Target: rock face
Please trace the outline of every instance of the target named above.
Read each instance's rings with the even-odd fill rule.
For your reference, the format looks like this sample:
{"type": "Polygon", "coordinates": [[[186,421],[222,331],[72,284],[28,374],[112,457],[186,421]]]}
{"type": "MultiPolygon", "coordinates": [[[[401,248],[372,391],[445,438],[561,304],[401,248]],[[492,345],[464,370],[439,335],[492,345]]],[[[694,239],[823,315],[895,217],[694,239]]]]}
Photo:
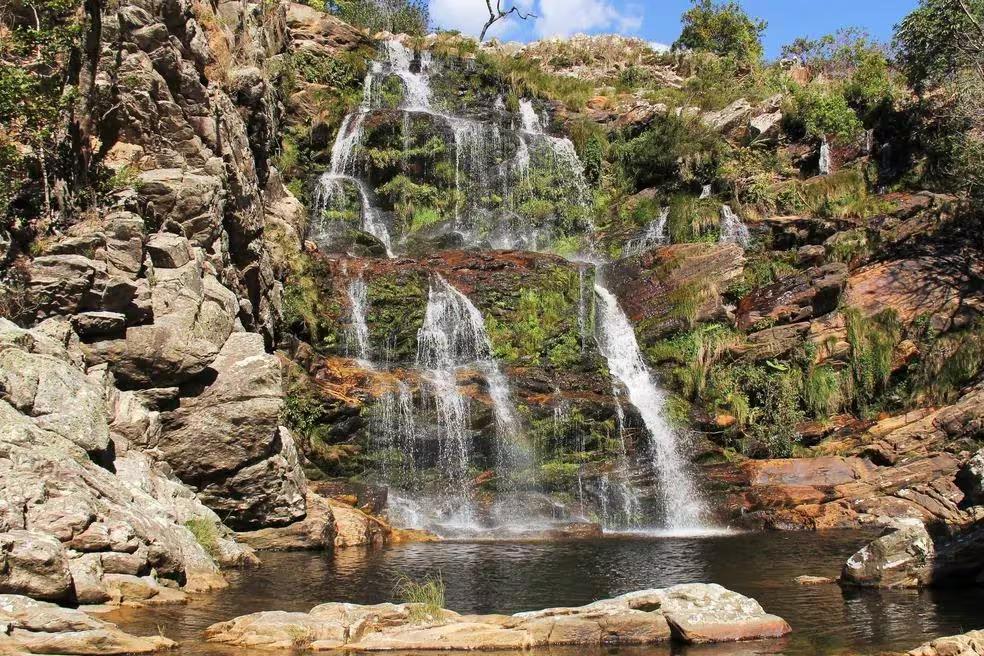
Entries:
{"type": "Polygon", "coordinates": [[[213,625],[206,630],[207,640],[235,646],[274,650],[300,647],[314,651],[353,650],[357,651],[512,650],[568,645],[643,645],[660,643],[673,639],[691,644],[772,638],[788,634],[791,628],[780,618],[765,613],[757,602],[713,584],[688,584],[660,590],[645,590],[575,608],[557,608],[516,614],[511,616],[491,615],[464,616],[444,609],[433,616],[417,604],[383,604],[372,606],[332,603],[317,606],[308,613],[265,612],[248,615],[213,625]]]}
{"type": "Polygon", "coordinates": [[[174,478],[168,465],[137,449],[129,439],[147,444],[161,434],[159,413],[149,409],[131,392],[119,392],[105,367],[95,367],[84,373],[78,368],[82,358],[77,339],[66,321],[52,318],[29,332],[0,319],[0,376],[5,382],[0,412],[0,593],[25,594],[39,599],[85,603],[178,600],[183,594],[157,583],[165,578],[189,591],[209,589],[225,584],[216,564],[250,563],[252,555],[227,537],[219,518],[202,504],[196,495],[174,478]],[[209,541],[203,546],[185,524],[212,526],[209,541]],[[98,435],[101,449],[92,449],[92,440],[78,440],[78,436],[98,435]],[[21,408],[47,409],[42,415],[20,412],[21,408]],[[143,581],[139,586],[128,585],[119,575],[143,581]]]}
{"type": "Polygon", "coordinates": [[[267,525],[282,525],[303,518],[305,510],[303,489],[305,482],[297,460],[297,452],[290,432],[278,424],[283,395],[280,363],[276,356],[265,353],[262,336],[254,333],[234,333],[229,338],[209,368],[217,373],[215,379],[199,396],[182,399],[179,408],[161,415],[162,435],[156,445],[181,479],[196,486],[205,502],[236,528],[257,528],[267,525]]]}
{"type": "Polygon", "coordinates": [[[839,262],[812,268],[759,289],[742,299],[737,309],[737,323],[741,329],[746,330],[763,321],[767,321],[771,324],[785,324],[801,322],[826,314],[836,308],[847,281],[847,267],[839,262]]]}
{"type": "Polygon", "coordinates": [[[984,448],[975,454],[970,460],[961,467],[956,476],[956,483],[965,496],[964,503],[968,505],[984,505],[984,448]]]}
{"type": "Polygon", "coordinates": [[[4,627],[0,635],[0,653],[75,654],[96,654],[105,655],[150,653],[172,649],[177,645],[163,636],[138,637],[124,632],[112,624],[92,617],[81,611],[60,607],[23,596],[10,594],[0,594],[0,626],[4,627]]]}
{"type": "Polygon", "coordinates": [[[721,297],[729,282],[741,275],[744,264],[742,247],[735,245],[676,244],[654,249],[643,254],[616,262],[606,274],[606,281],[627,315],[636,325],[644,341],[654,340],[670,332],[687,326],[689,322],[710,320],[724,317],[723,301],[721,297]]]}
{"type": "Polygon", "coordinates": [[[843,584],[867,587],[901,588],[923,586],[932,579],[932,562],[935,551],[933,541],[922,522],[918,520],[910,519],[900,521],[883,535],[860,550],[849,559],[842,570],[841,579],[843,584]]]}

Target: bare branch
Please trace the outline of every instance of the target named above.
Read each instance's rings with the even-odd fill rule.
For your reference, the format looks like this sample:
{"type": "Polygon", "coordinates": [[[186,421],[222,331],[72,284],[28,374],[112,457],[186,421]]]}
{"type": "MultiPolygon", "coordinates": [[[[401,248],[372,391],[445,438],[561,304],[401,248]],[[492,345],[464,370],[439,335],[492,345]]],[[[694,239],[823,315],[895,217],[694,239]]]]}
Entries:
{"type": "Polygon", "coordinates": [[[485,0],[489,15],[489,19],[484,25],[480,35],[480,42],[484,41],[487,32],[492,25],[498,21],[503,19],[512,14],[516,14],[521,20],[527,20],[531,18],[537,18],[536,14],[529,12],[524,13],[515,5],[507,10],[502,9],[502,0],[497,0],[495,8],[493,10],[492,0],[485,0]]]}

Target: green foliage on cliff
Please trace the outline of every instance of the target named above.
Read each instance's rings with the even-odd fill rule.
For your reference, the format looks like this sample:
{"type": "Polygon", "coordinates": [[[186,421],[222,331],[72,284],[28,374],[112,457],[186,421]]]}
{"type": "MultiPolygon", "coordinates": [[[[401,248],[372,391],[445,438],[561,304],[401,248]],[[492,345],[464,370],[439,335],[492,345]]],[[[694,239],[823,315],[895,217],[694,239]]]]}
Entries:
{"type": "Polygon", "coordinates": [[[193,518],[186,521],[184,525],[192,534],[196,540],[205,550],[209,555],[214,557],[218,555],[219,547],[218,548],[219,531],[215,523],[205,518],[193,518]]]}
{"type": "Polygon", "coordinates": [[[307,4],[335,15],[353,25],[364,28],[371,34],[383,31],[420,36],[428,33],[430,21],[428,3],[423,0],[307,0],[307,4]]]}
{"type": "Polygon", "coordinates": [[[417,352],[417,334],[423,324],[428,292],[426,280],[415,272],[395,272],[371,277],[368,282],[367,297],[369,308],[367,319],[371,343],[385,349],[389,360],[396,362],[413,362],[417,352]]]}
{"type": "Polygon", "coordinates": [[[719,135],[695,118],[684,118],[671,113],[667,113],[654,120],[643,133],[615,147],[616,157],[625,176],[637,189],[657,186],[668,189],[695,182],[712,179],[724,151],[724,145],[719,135]]]}

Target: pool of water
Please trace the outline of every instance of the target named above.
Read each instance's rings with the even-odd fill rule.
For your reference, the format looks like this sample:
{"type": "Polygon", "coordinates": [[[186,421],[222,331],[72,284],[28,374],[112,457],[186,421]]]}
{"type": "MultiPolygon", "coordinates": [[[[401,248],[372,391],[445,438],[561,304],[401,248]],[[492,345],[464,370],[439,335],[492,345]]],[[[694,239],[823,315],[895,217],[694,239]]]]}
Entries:
{"type": "Polygon", "coordinates": [[[159,631],[182,643],[181,656],[213,656],[246,653],[201,643],[201,631],[211,623],[260,610],[306,611],[324,601],[375,603],[394,600],[394,588],[401,575],[417,579],[441,575],[446,587],[446,607],[464,613],[511,613],[554,606],[574,606],[636,590],[692,582],[714,582],[757,599],[767,611],[784,617],[795,630],[787,639],[716,648],[685,648],[674,646],[629,650],[580,650],[569,652],[578,656],[726,652],[730,654],[774,653],[801,656],[853,653],[871,654],[908,650],[930,639],[984,627],[984,589],[920,591],[843,591],[837,585],[801,586],[792,580],[801,574],[836,576],[845,559],[872,537],[853,531],[817,533],[751,533],[693,538],[630,536],[583,541],[532,543],[478,543],[456,542],[396,545],[376,550],[348,549],[329,555],[306,553],[265,553],[261,569],[230,573],[231,587],[213,594],[198,596],[188,605],[121,611],[107,617],[130,631],[153,634],[159,631]]]}

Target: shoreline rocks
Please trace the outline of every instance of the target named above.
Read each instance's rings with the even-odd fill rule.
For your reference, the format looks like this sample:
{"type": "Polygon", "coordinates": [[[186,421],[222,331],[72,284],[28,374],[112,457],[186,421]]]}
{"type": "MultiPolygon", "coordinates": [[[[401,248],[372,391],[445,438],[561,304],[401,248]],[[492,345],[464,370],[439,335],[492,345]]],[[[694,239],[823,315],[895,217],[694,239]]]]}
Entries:
{"type": "Polygon", "coordinates": [[[643,590],[573,608],[554,608],[511,615],[462,615],[445,609],[433,613],[420,604],[395,604],[361,605],[341,603],[320,604],[308,613],[270,611],[251,614],[209,626],[204,633],[207,641],[239,647],[268,650],[303,648],[311,651],[510,650],[567,645],[651,645],[675,640],[689,644],[700,644],[774,638],[788,634],[792,630],[782,618],[766,613],[756,601],[715,584],[685,584],[663,589],[643,590]]]}

